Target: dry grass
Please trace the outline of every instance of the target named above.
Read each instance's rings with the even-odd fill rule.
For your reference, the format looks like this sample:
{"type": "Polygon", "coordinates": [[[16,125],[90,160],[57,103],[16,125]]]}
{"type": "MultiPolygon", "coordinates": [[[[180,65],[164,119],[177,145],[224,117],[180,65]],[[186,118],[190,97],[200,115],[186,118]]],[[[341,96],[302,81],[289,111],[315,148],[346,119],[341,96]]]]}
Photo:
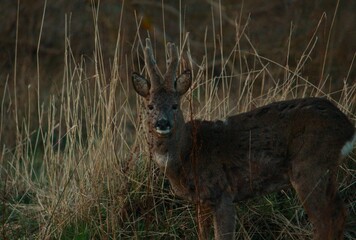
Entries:
{"type": "MultiPolygon", "coordinates": [[[[122,34],[120,25],[114,57],[108,66],[104,64],[106,60],[102,52],[101,36],[97,23],[99,17],[97,8],[93,8],[95,52],[88,58],[76,58],[71,44],[68,18],[66,28],[63,77],[58,85],[62,89],[51,96],[43,103],[39,94],[28,97],[38,99],[35,118],[16,118],[16,146],[12,147],[3,146],[0,159],[0,239],[7,239],[172,239],[196,239],[195,209],[187,203],[173,196],[167,181],[154,165],[145,136],[145,115],[141,107],[141,100],[135,97],[129,82],[131,69],[143,72],[141,35],[137,34],[132,44],[131,57],[123,54],[122,34]],[[33,121],[39,124],[36,130],[30,129],[33,121]]],[[[304,76],[302,70],[307,67],[309,58],[313,52],[316,38],[313,34],[305,48],[303,55],[292,67],[288,61],[281,63],[273,61],[259,54],[258,48],[253,45],[246,30],[249,23],[240,21],[232,30],[238,36],[230,50],[218,44],[212,49],[207,41],[202,42],[205,54],[199,57],[191,57],[194,51],[182,21],[180,25],[180,46],[184,64],[193,70],[194,85],[183,102],[186,118],[215,119],[246,111],[273,101],[310,96],[324,96],[330,99],[355,122],[356,118],[356,85],[352,79],[344,78],[342,89],[325,91],[325,86],[332,85],[329,78],[323,79],[322,86],[317,86],[304,76]]],[[[311,227],[293,192],[289,191],[273,194],[241,203],[238,207],[237,239],[307,239],[311,237],[311,227]]],[[[346,239],[355,239],[355,181],[355,155],[351,155],[340,169],[340,191],[349,211],[348,226],[345,235],[346,239]]],[[[7,123],[4,99],[14,94],[10,89],[5,87],[1,106],[0,127],[2,133],[7,123]]],[[[15,102],[13,111],[17,113],[25,102],[15,102]]],[[[138,17],[136,21],[139,29],[143,21],[138,17]]],[[[38,72],[46,71],[39,62],[38,72]]],[[[205,39],[214,39],[214,31],[211,36],[207,35],[205,39]]],[[[290,36],[288,46],[294,41],[290,36]]],[[[156,40],[158,49],[162,43],[156,40]]],[[[28,105],[28,112],[34,106],[28,105]]],[[[165,59],[160,59],[161,65],[165,59]]],[[[215,30],[222,33],[222,29],[215,30]]],[[[285,57],[289,58],[288,51],[285,57]]]]}

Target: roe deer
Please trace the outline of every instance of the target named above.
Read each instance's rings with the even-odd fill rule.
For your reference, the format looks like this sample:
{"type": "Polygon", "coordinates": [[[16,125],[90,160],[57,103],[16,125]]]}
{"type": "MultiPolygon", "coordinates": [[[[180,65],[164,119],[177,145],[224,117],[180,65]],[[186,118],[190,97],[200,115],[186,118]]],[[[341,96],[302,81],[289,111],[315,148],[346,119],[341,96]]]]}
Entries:
{"type": "Polygon", "coordinates": [[[224,121],[207,121],[195,120],[185,123],[180,106],[180,98],[191,87],[191,71],[186,69],[178,78],[176,74],[179,62],[177,46],[168,43],[168,64],[166,73],[162,76],[155,61],[150,40],[146,38],[146,46],[144,52],[145,64],[149,79],[133,72],[132,80],[135,91],[144,98],[148,116],[149,139],[155,161],[168,178],[175,194],[198,205],[198,224],[201,238],[207,237],[209,223],[205,213],[212,214],[213,218],[215,239],[233,239],[235,228],[235,202],[277,191],[292,186],[296,191],[314,228],[314,239],[324,240],[333,239],[343,239],[343,232],[346,214],[342,201],[339,196],[336,180],[337,168],[341,158],[345,156],[351,151],[356,140],[355,128],[345,115],[328,100],[320,98],[310,98],[276,102],[245,113],[229,117],[224,121]]]}

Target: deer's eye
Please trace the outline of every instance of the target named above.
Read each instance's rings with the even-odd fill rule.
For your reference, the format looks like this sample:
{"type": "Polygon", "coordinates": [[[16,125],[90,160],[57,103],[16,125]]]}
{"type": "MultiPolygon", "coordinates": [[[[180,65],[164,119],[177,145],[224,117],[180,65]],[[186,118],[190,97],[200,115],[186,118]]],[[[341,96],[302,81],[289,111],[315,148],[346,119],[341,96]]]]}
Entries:
{"type": "Polygon", "coordinates": [[[177,110],[178,108],[178,104],[173,104],[172,107],[173,110],[177,110]]]}
{"type": "Polygon", "coordinates": [[[147,106],[149,110],[153,110],[154,108],[155,107],[151,104],[150,104],[147,106]]]}

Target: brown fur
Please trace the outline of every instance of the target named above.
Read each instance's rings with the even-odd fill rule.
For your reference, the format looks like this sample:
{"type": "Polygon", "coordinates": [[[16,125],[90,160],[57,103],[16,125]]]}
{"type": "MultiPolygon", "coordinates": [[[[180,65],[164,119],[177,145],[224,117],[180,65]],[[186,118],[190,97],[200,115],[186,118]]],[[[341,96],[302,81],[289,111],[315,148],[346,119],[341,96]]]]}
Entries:
{"type": "Polygon", "coordinates": [[[209,214],[213,214],[215,239],[233,239],[235,228],[235,202],[277,191],[292,186],[296,191],[314,227],[314,239],[322,240],[329,239],[343,239],[343,232],[346,214],[337,190],[336,173],[341,155],[341,150],[347,141],[350,141],[355,133],[354,127],[344,114],[328,100],[319,98],[308,98],[272,103],[249,112],[229,117],[224,121],[204,121],[196,120],[185,123],[182,112],[179,107],[180,98],[189,88],[191,81],[190,71],[186,71],[176,79],[175,74],[178,55],[174,45],[167,45],[170,52],[170,61],[175,63],[174,67],[169,66],[165,76],[158,76],[157,71],[148,68],[156,68],[149,39],[146,43],[145,59],[151,81],[133,73],[133,81],[136,91],[145,98],[148,111],[148,125],[152,148],[155,159],[161,170],[165,171],[175,194],[198,205],[198,224],[201,238],[208,238],[209,214]]]}

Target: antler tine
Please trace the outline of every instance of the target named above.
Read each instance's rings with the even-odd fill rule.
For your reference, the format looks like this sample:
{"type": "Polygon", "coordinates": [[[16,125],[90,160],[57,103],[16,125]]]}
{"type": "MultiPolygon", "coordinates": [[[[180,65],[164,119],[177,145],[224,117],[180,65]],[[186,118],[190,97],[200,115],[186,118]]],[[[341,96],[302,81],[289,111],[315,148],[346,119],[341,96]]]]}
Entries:
{"type": "Polygon", "coordinates": [[[145,63],[148,74],[150,78],[151,82],[153,88],[158,87],[160,84],[160,78],[158,72],[159,72],[157,66],[156,61],[153,55],[153,52],[151,42],[149,38],[146,38],[146,45],[144,53],[145,59],[145,63]]]}
{"type": "Polygon", "coordinates": [[[174,82],[176,77],[176,73],[178,66],[178,49],[175,45],[174,43],[167,43],[167,47],[169,56],[168,61],[168,65],[166,75],[171,81],[168,81],[164,84],[166,84],[167,88],[173,88],[174,86],[174,82]]]}

